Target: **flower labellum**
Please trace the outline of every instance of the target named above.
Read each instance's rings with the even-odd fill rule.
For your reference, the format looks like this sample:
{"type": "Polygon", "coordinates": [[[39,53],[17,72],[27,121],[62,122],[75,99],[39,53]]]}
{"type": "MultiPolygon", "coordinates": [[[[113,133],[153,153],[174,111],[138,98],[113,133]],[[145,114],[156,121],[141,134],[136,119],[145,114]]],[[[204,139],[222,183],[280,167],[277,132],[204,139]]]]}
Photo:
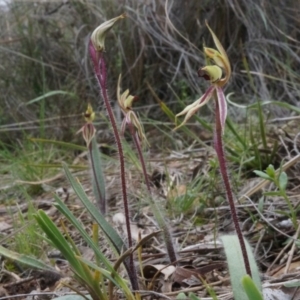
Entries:
{"type": "Polygon", "coordinates": [[[85,121],[89,123],[92,123],[94,120],[95,116],[95,112],[94,112],[92,107],[90,103],[89,102],[86,112],[84,114],[85,121]]]}
{"type": "Polygon", "coordinates": [[[222,77],[222,70],[219,66],[215,65],[211,66],[207,66],[202,68],[198,71],[198,76],[210,81],[211,83],[215,83],[219,81],[222,77]]]}

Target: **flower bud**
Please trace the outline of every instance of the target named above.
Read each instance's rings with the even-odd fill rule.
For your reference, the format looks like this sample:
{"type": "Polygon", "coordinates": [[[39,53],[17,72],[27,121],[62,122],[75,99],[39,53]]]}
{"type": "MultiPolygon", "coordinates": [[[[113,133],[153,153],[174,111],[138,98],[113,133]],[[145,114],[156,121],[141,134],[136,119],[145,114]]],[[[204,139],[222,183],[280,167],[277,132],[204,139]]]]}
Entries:
{"type": "Polygon", "coordinates": [[[107,32],[112,28],[116,21],[125,18],[125,14],[123,14],[115,18],[109,20],[103,23],[94,30],[91,36],[91,41],[96,51],[101,52],[105,50],[105,45],[104,45],[107,32]]]}
{"type": "Polygon", "coordinates": [[[96,130],[93,124],[91,123],[86,123],[81,129],[83,137],[86,143],[86,144],[88,148],[90,144],[94,136],[95,136],[96,130]]]}

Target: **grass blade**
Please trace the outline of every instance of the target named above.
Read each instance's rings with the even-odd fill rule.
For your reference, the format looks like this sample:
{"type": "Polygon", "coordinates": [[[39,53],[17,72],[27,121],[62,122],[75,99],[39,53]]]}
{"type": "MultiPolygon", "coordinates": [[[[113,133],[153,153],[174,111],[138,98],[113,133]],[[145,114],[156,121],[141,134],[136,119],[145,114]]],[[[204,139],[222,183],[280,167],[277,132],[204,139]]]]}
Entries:
{"type": "Polygon", "coordinates": [[[92,172],[93,176],[92,177],[92,183],[94,195],[95,197],[101,213],[105,215],[106,211],[106,203],[105,186],[105,182],[102,165],[101,161],[99,148],[98,148],[95,137],[94,137],[88,147],[89,151],[89,155],[92,172]]]}
{"type": "Polygon", "coordinates": [[[93,250],[98,259],[105,265],[107,269],[111,272],[114,270],[113,267],[109,261],[103,254],[99,249],[98,247],[84,229],[83,227],[67,207],[58,196],[54,195],[56,202],[55,207],[69,220],[80,233],[83,238],[87,243],[93,250]]]}
{"type": "Polygon", "coordinates": [[[43,261],[37,259],[26,255],[20,254],[3,247],[3,246],[0,245],[0,254],[14,261],[18,261],[17,262],[31,267],[39,269],[52,271],[56,272],[56,270],[43,262],[43,261]]]}

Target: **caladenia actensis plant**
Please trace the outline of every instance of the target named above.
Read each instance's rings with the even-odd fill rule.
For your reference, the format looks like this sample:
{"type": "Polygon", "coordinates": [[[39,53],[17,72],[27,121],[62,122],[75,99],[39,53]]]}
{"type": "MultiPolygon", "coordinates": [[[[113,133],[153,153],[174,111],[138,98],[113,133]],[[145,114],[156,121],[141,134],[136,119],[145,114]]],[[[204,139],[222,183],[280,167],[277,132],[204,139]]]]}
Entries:
{"type": "MultiPolygon", "coordinates": [[[[129,206],[128,203],[126,187],[125,168],[124,154],[120,137],[117,125],[107,92],[107,71],[104,51],[105,47],[104,43],[107,32],[109,31],[118,20],[125,18],[124,14],[105,22],[95,29],[91,36],[89,44],[89,51],[92,61],[96,78],[99,84],[101,96],[104,102],[114,135],[120,162],[120,169],[121,185],[125,219],[126,225],[128,244],[129,249],[133,246],[130,224],[129,206]]],[[[131,278],[132,287],[134,290],[138,290],[138,283],[136,271],[134,264],[133,255],[131,254],[129,258],[129,275],[131,278]]]]}
{"type": "Polygon", "coordinates": [[[217,50],[210,48],[204,48],[204,51],[208,59],[214,64],[199,68],[198,75],[206,80],[210,81],[211,84],[204,94],[197,100],[193,103],[189,105],[181,112],[176,115],[176,117],[183,115],[185,115],[184,121],[174,129],[177,129],[184,125],[196,112],[212,98],[215,98],[215,123],[214,144],[219,162],[219,166],[231,212],[232,218],[235,228],[243,257],[246,273],[251,277],[251,271],[248,254],[246,248],[246,246],[238,220],[237,212],[235,207],[233,194],[227,170],[223,142],[223,136],[227,114],[227,105],[224,93],[223,88],[229,81],[231,74],[231,69],[228,57],[223,47],[215,34],[206,22],[206,24],[213,38],[217,50]]]}
{"type": "Polygon", "coordinates": [[[159,226],[162,231],[167,251],[170,261],[170,263],[175,264],[177,263],[177,257],[172,240],[170,232],[164,217],[160,209],[157,204],[152,197],[152,193],[148,176],[146,169],[146,165],[143,154],[142,147],[149,145],[144,132],[143,127],[136,114],[132,109],[132,105],[136,98],[129,94],[129,90],[125,90],[121,95],[121,89],[120,85],[121,81],[121,74],[119,77],[117,92],[118,102],[124,116],[121,128],[122,128],[122,134],[124,134],[125,128],[128,127],[136,148],[141,165],[144,178],[146,186],[148,191],[149,197],[149,203],[150,205],[156,220],[159,226]]]}

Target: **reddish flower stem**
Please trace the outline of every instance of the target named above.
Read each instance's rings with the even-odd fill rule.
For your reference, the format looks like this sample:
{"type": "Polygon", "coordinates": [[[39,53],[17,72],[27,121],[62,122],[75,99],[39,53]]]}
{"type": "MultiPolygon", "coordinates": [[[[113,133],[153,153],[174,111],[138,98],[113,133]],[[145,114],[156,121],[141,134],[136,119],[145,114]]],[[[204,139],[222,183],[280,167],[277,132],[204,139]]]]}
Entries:
{"type": "Polygon", "coordinates": [[[219,166],[221,174],[224,184],[226,192],[227,199],[230,207],[232,218],[235,228],[239,241],[245,265],[246,272],[251,278],[251,270],[248,256],[245,243],[241,229],[239,225],[237,213],[235,206],[234,201],[233,195],[230,182],[228,175],[223,144],[222,129],[220,115],[220,110],[217,98],[216,96],[216,128],[215,132],[214,139],[215,148],[219,162],[219,166]]]}
{"type": "MultiPolygon", "coordinates": [[[[126,183],[125,172],[125,167],[124,154],[120,136],[116,122],[110,102],[107,93],[107,72],[105,60],[103,56],[103,52],[96,52],[91,41],[89,47],[90,49],[91,57],[93,61],[95,73],[100,87],[100,91],[107,111],[110,122],[111,123],[119,157],[120,164],[120,168],[121,186],[124,208],[126,226],[128,243],[128,247],[131,248],[133,244],[132,239],[130,224],[130,219],[129,208],[128,204],[126,183]]],[[[128,274],[131,280],[133,290],[139,290],[138,282],[132,253],[129,257],[129,267],[128,274]]]]}
{"type": "Polygon", "coordinates": [[[171,263],[176,263],[177,259],[176,253],[174,248],[171,235],[166,223],[159,209],[156,205],[156,204],[152,198],[152,194],[151,190],[145,162],[141,147],[141,143],[132,123],[130,121],[129,124],[129,129],[137,150],[140,162],[141,162],[142,170],[145,180],[146,185],[149,193],[149,195],[151,198],[150,200],[154,209],[156,210],[156,214],[155,215],[159,224],[160,227],[163,232],[163,234],[168,254],[171,263]]]}

